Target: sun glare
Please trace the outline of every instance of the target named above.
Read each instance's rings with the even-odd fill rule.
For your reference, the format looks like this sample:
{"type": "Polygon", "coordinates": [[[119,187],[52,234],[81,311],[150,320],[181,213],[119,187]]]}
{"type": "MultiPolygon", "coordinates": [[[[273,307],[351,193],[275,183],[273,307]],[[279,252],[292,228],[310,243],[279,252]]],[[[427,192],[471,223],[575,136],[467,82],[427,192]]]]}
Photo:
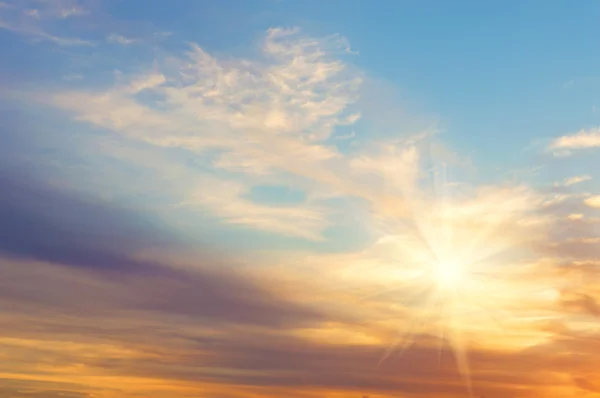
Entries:
{"type": "Polygon", "coordinates": [[[435,278],[437,283],[440,288],[447,289],[457,288],[464,276],[464,271],[460,264],[456,262],[452,261],[440,261],[436,266],[434,271],[435,273],[435,278]]]}

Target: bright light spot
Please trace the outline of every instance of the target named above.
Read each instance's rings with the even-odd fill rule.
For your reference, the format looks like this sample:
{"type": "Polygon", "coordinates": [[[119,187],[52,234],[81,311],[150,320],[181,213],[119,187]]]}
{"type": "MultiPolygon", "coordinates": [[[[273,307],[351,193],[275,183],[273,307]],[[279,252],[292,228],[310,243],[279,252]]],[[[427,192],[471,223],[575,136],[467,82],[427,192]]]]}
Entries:
{"type": "Polygon", "coordinates": [[[435,268],[435,277],[439,287],[444,288],[455,288],[460,282],[464,275],[463,269],[458,263],[451,261],[443,261],[439,262],[435,268]]]}

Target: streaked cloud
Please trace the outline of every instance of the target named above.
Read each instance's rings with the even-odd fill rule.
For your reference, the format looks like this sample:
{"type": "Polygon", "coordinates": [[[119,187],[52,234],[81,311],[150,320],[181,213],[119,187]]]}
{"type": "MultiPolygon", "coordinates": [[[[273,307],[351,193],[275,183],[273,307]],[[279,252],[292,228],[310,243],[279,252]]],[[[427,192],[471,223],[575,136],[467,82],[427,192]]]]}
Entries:
{"type": "MultiPolygon", "coordinates": [[[[4,282],[2,291],[3,305],[0,315],[3,332],[0,341],[4,352],[21,359],[2,371],[6,378],[20,374],[18,381],[5,380],[5,388],[26,388],[39,394],[43,391],[63,391],[74,396],[132,396],[143,394],[159,397],[170,393],[239,396],[265,395],[318,396],[325,391],[338,391],[346,395],[363,394],[390,397],[401,391],[419,395],[442,394],[462,396],[465,391],[456,383],[451,354],[444,352],[438,366],[431,366],[431,360],[438,361],[437,348],[430,335],[418,336],[419,344],[405,352],[402,360],[390,360],[377,369],[375,363],[386,343],[370,344],[350,343],[348,338],[316,342],[314,327],[336,334],[340,327],[354,333],[363,330],[378,342],[374,327],[367,329],[334,321],[333,312],[326,319],[310,312],[296,312],[293,304],[280,300],[255,301],[257,297],[245,285],[225,286],[199,284],[193,273],[158,278],[140,273],[118,280],[86,270],[67,269],[52,264],[3,261],[2,276],[10,276],[12,283],[4,282]],[[221,300],[211,296],[213,290],[231,301],[231,307],[221,307],[221,300]],[[262,324],[254,304],[264,305],[266,324],[262,324]],[[273,328],[268,323],[283,315],[287,320],[273,328]],[[33,362],[45,375],[43,379],[31,371],[33,362]],[[17,283],[26,282],[33,288],[23,292],[17,283]],[[31,316],[37,316],[35,330],[30,327],[31,316]],[[224,319],[239,323],[214,323],[224,319]],[[68,383],[61,375],[69,371],[68,383]]],[[[475,348],[470,355],[474,366],[473,381],[479,395],[506,395],[518,390],[521,395],[534,397],[541,389],[549,396],[579,392],[580,383],[573,383],[571,377],[588,380],[595,367],[595,355],[589,348],[590,340],[584,333],[555,327],[554,335],[543,343],[511,352],[475,348]],[[569,359],[575,352],[579,356],[576,367],[569,359]],[[529,363],[539,364],[532,370],[529,363]]],[[[589,296],[564,296],[560,305],[567,311],[595,316],[595,300],[589,296]]],[[[222,283],[233,283],[230,275],[222,283]]]]}
{"type": "MultiPolygon", "coordinates": [[[[101,201],[81,195],[40,182],[25,172],[12,174],[0,173],[0,184],[8,194],[1,198],[3,223],[0,228],[1,243],[0,250],[5,254],[15,257],[92,267],[113,267],[122,269],[137,265],[128,260],[127,256],[150,246],[159,246],[173,240],[166,234],[162,237],[153,233],[150,220],[146,220],[142,214],[117,208],[112,208],[101,201]]],[[[156,220],[156,231],[161,230],[160,221],[156,220]]]]}
{"type": "Polygon", "coordinates": [[[128,38],[124,36],[117,34],[113,33],[107,36],[107,41],[111,43],[115,43],[123,45],[128,45],[133,44],[137,42],[137,40],[132,38],[128,38]]]}
{"type": "Polygon", "coordinates": [[[574,176],[566,179],[559,183],[555,183],[555,186],[564,186],[566,187],[581,183],[582,182],[588,181],[592,179],[592,177],[588,175],[584,175],[580,176],[574,176]]]}
{"type": "Polygon", "coordinates": [[[54,33],[53,23],[58,20],[64,20],[70,18],[87,15],[89,12],[80,1],[61,0],[59,1],[26,1],[13,4],[8,4],[0,8],[0,28],[5,29],[26,37],[35,42],[51,42],[57,45],[69,47],[74,46],[95,46],[94,41],[76,37],[66,36],[60,33],[54,33]]]}
{"type": "Polygon", "coordinates": [[[555,139],[549,144],[549,149],[555,152],[558,156],[567,155],[573,150],[596,148],[600,147],[600,132],[596,127],[595,129],[583,130],[571,135],[566,135],[555,139]]]}
{"type": "Polygon", "coordinates": [[[279,206],[281,207],[259,205],[243,198],[246,191],[243,185],[238,183],[207,177],[198,182],[198,187],[186,201],[182,202],[181,206],[207,210],[228,223],[239,225],[245,225],[262,230],[319,240],[323,229],[329,224],[326,214],[326,210],[315,207],[311,208],[307,206],[279,206]],[[209,191],[205,187],[210,187],[209,191]]]}
{"type": "Polygon", "coordinates": [[[316,144],[328,138],[336,125],[355,122],[357,116],[353,114],[344,115],[345,108],[355,99],[360,77],[347,73],[345,64],[320,49],[324,46],[334,51],[345,51],[345,42],[337,36],[320,41],[304,38],[295,30],[271,29],[262,46],[262,54],[267,64],[245,60],[222,61],[212,56],[196,45],[192,46],[185,57],[164,59],[165,74],[153,72],[132,78],[129,84],[98,93],[60,93],[53,98],[59,106],[77,113],[80,119],[162,146],[177,146],[198,151],[207,148],[223,148],[229,150],[229,160],[249,158],[265,167],[275,161],[274,156],[297,155],[320,158],[333,156],[316,144]],[[156,99],[151,103],[143,103],[135,96],[144,90],[151,90],[156,99]],[[214,132],[211,139],[204,138],[198,132],[207,128],[214,132]],[[288,149],[291,153],[279,153],[268,141],[288,149]]]}
{"type": "MultiPolygon", "coordinates": [[[[47,97],[47,101],[73,113],[80,120],[115,131],[131,138],[165,148],[181,148],[197,154],[219,151],[212,163],[217,170],[242,173],[255,178],[276,173],[290,173],[315,182],[320,186],[347,194],[360,194],[361,188],[333,172],[324,172],[327,163],[338,163],[339,172],[348,175],[352,172],[350,165],[333,147],[325,144],[336,125],[352,124],[359,118],[358,113],[346,110],[356,98],[361,75],[353,72],[335,55],[347,53],[347,43],[338,36],[317,40],[302,36],[298,30],[270,29],[261,47],[262,59],[219,60],[194,44],[184,57],[164,59],[161,68],[139,76],[133,76],[127,82],[101,92],[60,92],[47,97]]],[[[239,197],[245,190],[244,185],[229,182],[220,184],[230,195],[230,199],[210,202],[209,193],[192,193],[181,201],[189,206],[196,199],[206,205],[228,207],[217,212],[233,222],[247,224],[254,222],[259,226],[291,231],[303,236],[316,236],[326,223],[315,210],[270,209],[244,203],[239,197]],[[301,223],[314,226],[312,231],[305,230],[301,223]],[[247,211],[254,215],[241,216],[247,211]],[[290,216],[296,221],[288,222],[290,216]]]]}

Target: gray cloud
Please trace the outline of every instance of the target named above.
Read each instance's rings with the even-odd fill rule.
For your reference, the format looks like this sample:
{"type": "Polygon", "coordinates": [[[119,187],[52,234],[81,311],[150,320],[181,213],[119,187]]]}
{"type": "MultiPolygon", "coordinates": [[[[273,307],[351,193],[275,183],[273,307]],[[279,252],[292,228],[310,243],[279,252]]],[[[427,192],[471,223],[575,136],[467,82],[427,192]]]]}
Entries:
{"type": "MultiPolygon", "coordinates": [[[[176,269],[154,258],[141,260],[136,254],[148,250],[159,252],[173,252],[191,249],[189,244],[157,217],[137,209],[127,208],[45,182],[41,173],[32,168],[18,171],[22,163],[4,159],[0,175],[0,239],[1,282],[0,295],[7,310],[27,304],[27,311],[50,311],[54,313],[83,315],[97,317],[129,310],[145,311],[226,322],[282,326],[289,323],[320,322],[324,316],[317,311],[301,307],[271,293],[269,288],[236,273],[227,261],[196,247],[192,270],[176,269]]],[[[41,325],[48,320],[43,316],[38,319],[41,325]]]]}
{"type": "Polygon", "coordinates": [[[163,245],[173,240],[148,218],[132,209],[125,210],[91,198],[87,198],[61,189],[56,189],[22,172],[17,174],[0,173],[0,190],[5,193],[0,197],[0,251],[7,255],[12,256],[72,265],[108,268],[134,264],[125,257],[130,253],[150,246],[163,245]]]}

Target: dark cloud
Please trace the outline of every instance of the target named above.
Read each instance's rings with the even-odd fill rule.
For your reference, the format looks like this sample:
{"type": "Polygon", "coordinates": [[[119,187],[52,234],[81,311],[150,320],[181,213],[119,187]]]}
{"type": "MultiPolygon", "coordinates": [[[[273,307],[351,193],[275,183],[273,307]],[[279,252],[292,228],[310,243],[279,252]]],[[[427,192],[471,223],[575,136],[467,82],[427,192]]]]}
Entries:
{"type": "Polygon", "coordinates": [[[1,268],[0,297],[10,305],[28,303],[67,314],[83,314],[94,316],[117,310],[135,309],[218,321],[279,326],[290,323],[318,322],[324,319],[319,312],[302,307],[270,293],[268,287],[240,276],[222,259],[196,248],[194,270],[176,269],[158,261],[131,257],[136,253],[146,250],[174,252],[189,248],[161,220],[139,210],[121,207],[77,192],[41,181],[29,172],[1,170],[0,178],[0,256],[9,259],[1,268]]]}
{"type": "MultiPolygon", "coordinates": [[[[0,306],[8,311],[24,306],[28,312],[49,316],[55,314],[71,315],[76,316],[75,332],[91,334],[101,334],[118,325],[132,324],[130,320],[120,318],[135,315],[139,323],[133,322],[133,327],[144,325],[146,317],[155,317],[167,323],[165,316],[190,318],[197,322],[238,323],[278,327],[312,325],[326,321],[326,315],[320,311],[294,303],[271,292],[270,286],[264,286],[230,271],[211,269],[211,266],[224,265],[199,258],[199,270],[176,270],[163,267],[160,273],[138,272],[123,274],[116,278],[85,269],[71,270],[63,266],[4,261],[0,270],[0,297],[3,302],[0,306]],[[101,325],[85,327],[87,319],[96,319],[108,317],[101,325]]],[[[39,325],[52,326],[53,320],[42,317],[35,322],[39,325]]]]}
{"type": "Polygon", "coordinates": [[[600,317],[600,305],[595,298],[588,294],[575,294],[574,297],[568,298],[562,298],[561,305],[565,310],[592,316],[596,317],[600,317]]]}
{"type": "Polygon", "coordinates": [[[66,158],[71,167],[85,167],[86,161],[70,143],[76,135],[61,132],[64,123],[38,109],[38,114],[21,110],[17,106],[0,102],[0,134],[2,141],[0,148],[0,232],[0,255],[53,262],[72,266],[120,270],[125,271],[138,265],[128,258],[132,253],[151,247],[158,249],[177,245],[182,239],[158,217],[137,208],[126,207],[97,198],[82,192],[91,191],[85,184],[93,184],[91,180],[78,181],[82,190],[71,189],[64,181],[68,181],[68,168],[58,170],[55,166],[66,158]],[[52,134],[48,134],[44,123],[53,124],[52,134]],[[58,144],[56,139],[67,144],[58,144]]]}
{"type": "Polygon", "coordinates": [[[136,265],[126,258],[131,253],[150,247],[174,243],[175,239],[162,231],[159,222],[135,210],[116,207],[101,201],[43,183],[25,172],[9,174],[5,172],[0,172],[0,217],[0,252],[10,256],[84,267],[117,268],[136,265]]]}

